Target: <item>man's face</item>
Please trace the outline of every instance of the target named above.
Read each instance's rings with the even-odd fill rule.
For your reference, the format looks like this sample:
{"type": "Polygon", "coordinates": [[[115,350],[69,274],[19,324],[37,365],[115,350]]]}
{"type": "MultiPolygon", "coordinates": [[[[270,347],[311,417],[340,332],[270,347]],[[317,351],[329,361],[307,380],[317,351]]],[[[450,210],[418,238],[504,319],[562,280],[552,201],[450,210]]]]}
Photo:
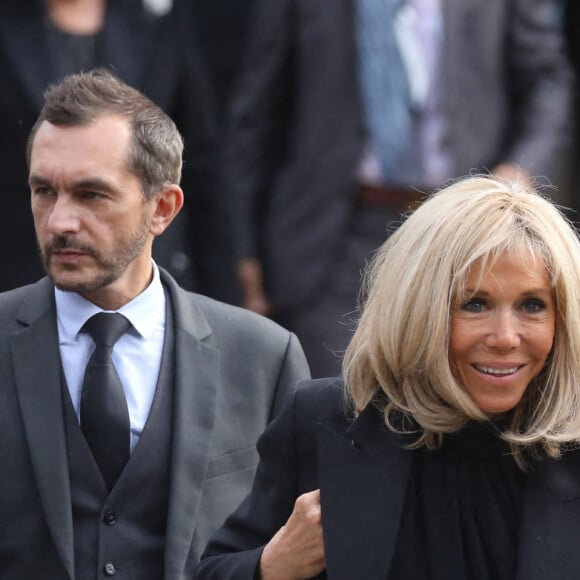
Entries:
{"type": "Polygon", "coordinates": [[[152,238],[150,228],[155,202],[144,200],[140,179],[126,168],[131,142],[131,131],[128,123],[123,117],[110,115],[99,118],[85,126],[57,126],[45,121],[40,125],[32,146],[30,174],[31,203],[37,237],[45,268],[56,286],[64,290],[77,292],[104,308],[114,309],[136,296],[148,285],[152,271],[150,258],[152,238]]]}

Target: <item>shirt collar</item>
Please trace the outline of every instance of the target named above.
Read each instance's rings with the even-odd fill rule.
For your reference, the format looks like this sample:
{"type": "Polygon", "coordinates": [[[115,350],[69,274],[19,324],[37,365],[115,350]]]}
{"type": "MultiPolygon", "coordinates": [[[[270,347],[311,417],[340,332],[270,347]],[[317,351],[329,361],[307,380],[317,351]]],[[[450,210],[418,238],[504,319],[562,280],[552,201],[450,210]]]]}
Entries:
{"type": "MultiPolygon", "coordinates": [[[[157,266],[153,261],[153,279],[147,288],[132,300],[115,311],[124,315],[131,323],[135,331],[144,338],[150,337],[160,320],[165,321],[165,295],[157,266]]],[[[56,309],[59,328],[60,342],[65,343],[74,341],[87,320],[94,315],[104,310],[75,292],[63,291],[55,288],[56,309]]]]}

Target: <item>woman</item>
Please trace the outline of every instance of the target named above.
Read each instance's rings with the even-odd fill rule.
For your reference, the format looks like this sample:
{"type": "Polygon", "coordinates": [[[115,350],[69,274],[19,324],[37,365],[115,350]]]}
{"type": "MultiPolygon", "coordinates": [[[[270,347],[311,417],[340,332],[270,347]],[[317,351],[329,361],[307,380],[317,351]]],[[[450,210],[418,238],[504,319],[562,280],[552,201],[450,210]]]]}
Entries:
{"type": "Polygon", "coordinates": [[[443,189],[426,202],[383,244],[367,276],[367,300],[344,362],[345,389],[337,378],[304,383],[258,442],[261,461],[251,493],[213,538],[198,569],[200,579],[296,579],[317,576],[348,580],[460,580],[560,580],[580,578],[580,455],[573,450],[580,437],[580,247],[575,232],[554,206],[530,188],[485,177],[471,177],[443,189]]]}

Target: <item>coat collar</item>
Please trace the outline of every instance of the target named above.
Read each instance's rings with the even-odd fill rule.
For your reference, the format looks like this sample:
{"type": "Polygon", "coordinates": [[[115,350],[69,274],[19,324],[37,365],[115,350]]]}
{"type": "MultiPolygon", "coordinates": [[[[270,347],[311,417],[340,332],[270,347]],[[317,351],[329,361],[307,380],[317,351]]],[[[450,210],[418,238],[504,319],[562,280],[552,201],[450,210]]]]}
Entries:
{"type": "Polygon", "coordinates": [[[341,433],[332,424],[324,423],[319,426],[319,470],[324,537],[327,554],[327,573],[330,578],[341,580],[359,578],[383,580],[387,577],[396,545],[396,541],[411,461],[411,453],[402,448],[403,441],[385,427],[380,412],[371,404],[359,416],[349,428],[341,433]],[[353,554],[365,554],[358,561],[353,554]]]}
{"type": "MultiPolygon", "coordinates": [[[[403,447],[410,441],[389,431],[384,425],[381,413],[372,404],[348,427],[327,421],[320,424],[318,430],[319,475],[325,545],[327,554],[327,576],[337,580],[347,580],[357,577],[373,580],[387,579],[396,546],[398,531],[410,469],[412,453],[403,447]],[[358,561],[352,554],[365,554],[358,561]]],[[[580,551],[577,546],[580,517],[580,452],[569,452],[560,460],[545,460],[536,464],[530,472],[524,493],[519,547],[517,580],[577,580],[580,567],[580,551]]]]}
{"type": "Polygon", "coordinates": [[[517,580],[576,580],[580,573],[580,551],[578,547],[578,534],[580,523],[580,455],[577,451],[566,454],[559,460],[545,460],[535,465],[529,477],[524,496],[524,507],[520,530],[519,565],[517,580]]]}
{"type": "Polygon", "coordinates": [[[191,299],[191,295],[182,290],[167,273],[160,268],[162,280],[169,292],[173,306],[175,325],[175,367],[174,416],[170,492],[165,555],[165,579],[170,580],[181,578],[192,543],[197,513],[199,508],[202,488],[209,460],[209,445],[214,427],[216,395],[219,376],[220,351],[208,343],[212,331],[204,315],[191,299]]]}
{"type": "Polygon", "coordinates": [[[30,289],[20,306],[17,317],[24,329],[12,336],[11,343],[15,381],[25,430],[29,445],[31,459],[47,524],[58,552],[70,577],[74,579],[74,554],[72,512],[66,444],[63,418],[62,383],[63,379],[60,361],[56,315],[52,285],[48,279],[44,278],[30,289]]]}

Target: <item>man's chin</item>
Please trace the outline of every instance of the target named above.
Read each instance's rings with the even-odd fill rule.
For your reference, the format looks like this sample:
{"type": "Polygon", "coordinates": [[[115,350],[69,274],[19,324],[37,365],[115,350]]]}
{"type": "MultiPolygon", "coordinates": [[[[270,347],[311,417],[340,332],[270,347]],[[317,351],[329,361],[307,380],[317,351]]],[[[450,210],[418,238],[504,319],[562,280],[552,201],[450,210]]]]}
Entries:
{"type": "Polygon", "coordinates": [[[76,272],[56,272],[52,269],[48,271],[48,275],[55,287],[63,291],[74,292],[82,294],[96,291],[113,281],[104,276],[92,276],[76,272]]]}
{"type": "Polygon", "coordinates": [[[83,293],[92,291],[98,289],[93,286],[95,285],[90,285],[85,282],[78,281],[64,280],[60,278],[55,279],[55,278],[49,275],[55,287],[62,291],[70,292],[83,293]]]}

